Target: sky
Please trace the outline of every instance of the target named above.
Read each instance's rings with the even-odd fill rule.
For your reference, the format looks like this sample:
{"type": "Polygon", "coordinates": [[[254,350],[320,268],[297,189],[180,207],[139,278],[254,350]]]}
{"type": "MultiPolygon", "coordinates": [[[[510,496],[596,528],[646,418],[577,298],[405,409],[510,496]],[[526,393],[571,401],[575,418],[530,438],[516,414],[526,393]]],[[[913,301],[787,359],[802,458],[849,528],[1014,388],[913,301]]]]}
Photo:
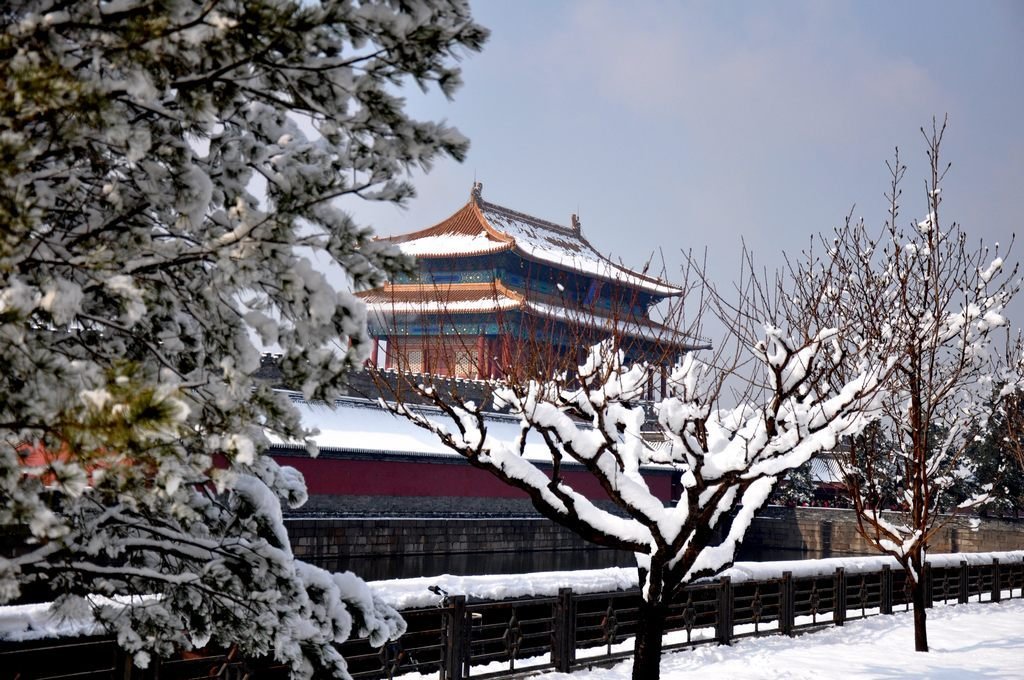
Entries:
{"type": "MultiPolygon", "coordinates": [[[[773,270],[808,245],[813,234],[831,231],[851,212],[879,229],[885,220],[886,165],[897,146],[908,167],[902,216],[908,223],[925,215],[925,147],[920,128],[948,115],[949,126],[942,154],[952,165],[943,189],[943,216],[959,221],[975,242],[1008,244],[1021,225],[1017,200],[1024,186],[1024,2],[924,2],[639,2],[518,0],[514,2],[473,2],[474,17],[493,32],[482,53],[465,56],[462,87],[452,101],[408,90],[408,110],[414,117],[448,120],[472,140],[465,163],[446,160],[411,178],[419,194],[406,208],[354,202],[344,206],[382,236],[433,226],[465,204],[474,180],[482,181],[484,199],[564,225],[579,212],[586,237],[601,251],[637,269],[655,252],[667,261],[669,278],[677,278],[683,251],[707,252],[710,278],[724,288],[738,276],[741,242],[753,250],[758,266],[773,270]]],[[[1024,323],[1024,314],[1011,311],[1015,326],[1024,323]]],[[[1020,260],[1021,243],[1008,259],[1020,260]]]]}

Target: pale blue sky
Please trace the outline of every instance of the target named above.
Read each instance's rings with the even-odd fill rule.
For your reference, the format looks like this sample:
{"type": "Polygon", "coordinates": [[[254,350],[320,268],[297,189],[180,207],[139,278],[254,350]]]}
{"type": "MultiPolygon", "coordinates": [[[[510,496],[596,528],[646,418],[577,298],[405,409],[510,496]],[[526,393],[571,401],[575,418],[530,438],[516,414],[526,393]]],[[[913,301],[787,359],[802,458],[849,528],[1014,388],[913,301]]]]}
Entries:
{"type": "Polygon", "coordinates": [[[944,217],[959,220],[973,237],[1006,244],[1022,224],[1018,204],[1024,182],[1024,2],[642,2],[517,0],[473,3],[475,17],[493,32],[483,52],[464,60],[464,85],[453,101],[410,94],[410,111],[419,117],[448,119],[473,141],[466,163],[446,162],[414,180],[420,196],[404,211],[391,206],[346,205],[360,220],[386,235],[430,226],[462,206],[476,177],[488,200],[564,224],[579,210],[585,234],[597,248],[637,268],[659,247],[675,268],[681,249],[709,249],[712,276],[724,286],[737,274],[740,239],[745,239],[765,267],[778,267],[783,252],[798,253],[813,233],[830,229],[856,204],[855,214],[879,226],[884,216],[885,162],[898,145],[908,166],[903,216],[908,220],[923,215],[924,145],[918,128],[948,113],[950,121],[944,157],[954,164],[944,189],[944,217]]]}

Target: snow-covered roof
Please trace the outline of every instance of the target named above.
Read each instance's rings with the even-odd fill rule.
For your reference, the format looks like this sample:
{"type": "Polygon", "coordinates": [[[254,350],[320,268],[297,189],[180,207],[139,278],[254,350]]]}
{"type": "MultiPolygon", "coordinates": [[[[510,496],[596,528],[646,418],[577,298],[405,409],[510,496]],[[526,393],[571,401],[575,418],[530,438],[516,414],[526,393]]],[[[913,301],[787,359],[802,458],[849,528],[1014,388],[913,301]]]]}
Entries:
{"type": "MultiPolygon", "coordinates": [[[[435,435],[420,428],[405,418],[395,416],[372,401],[357,399],[336,400],[332,407],[323,402],[306,401],[297,393],[290,393],[293,403],[299,411],[304,427],[317,429],[319,433],[312,438],[321,449],[353,450],[364,452],[462,458],[441,443],[435,435]]],[[[518,419],[495,414],[486,417],[489,434],[511,442],[519,433],[518,419]]],[[[523,454],[528,460],[550,461],[551,457],[547,447],[538,435],[530,434],[523,454]]],[[[456,431],[454,423],[437,409],[423,407],[422,411],[433,421],[440,423],[452,431],[456,431]]],[[[271,435],[272,445],[299,445],[299,442],[287,442],[271,435]]]]}
{"type": "Polygon", "coordinates": [[[829,484],[842,483],[845,481],[842,475],[838,464],[830,454],[824,454],[811,459],[811,477],[813,481],[819,484],[829,484]]]}
{"type": "MultiPolygon", "coordinates": [[[[376,401],[358,398],[346,398],[335,400],[333,406],[317,401],[306,401],[299,392],[285,391],[298,410],[304,427],[319,430],[312,438],[320,449],[369,454],[461,459],[461,455],[444,446],[434,434],[415,425],[408,419],[394,415],[380,406],[376,401]]],[[[513,416],[497,413],[485,413],[485,419],[488,435],[502,441],[511,442],[520,435],[520,420],[513,416]]],[[[552,461],[550,451],[538,433],[532,431],[528,434],[523,456],[527,460],[543,463],[552,461]]],[[[440,424],[452,432],[458,432],[454,422],[436,407],[411,405],[410,408],[426,415],[429,420],[440,424]]],[[[268,433],[271,444],[280,447],[303,447],[303,443],[287,441],[268,433]]],[[[643,469],[664,470],[672,467],[654,463],[642,465],[643,469]]],[[[561,465],[571,467],[579,464],[572,460],[563,460],[561,465]]]]}
{"type": "Polygon", "coordinates": [[[511,245],[507,241],[497,240],[487,232],[482,232],[475,234],[447,233],[432,234],[400,243],[400,248],[404,253],[417,257],[422,257],[462,255],[477,255],[511,249],[511,245]]]}
{"type": "Polygon", "coordinates": [[[475,188],[468,203],[453,215],[434,226],[420,231],[387,238],[407,254],[422,258],[479,255],[509,250],[513,250],[528,259],[561,267],[598,278],[636,288],[658,296],[678,296],[683,292],[680,288],[631,270],[613,262],[596,250],[583,236],[578,219],[573,214],[573,226],[566,227],[485,201],[481,198],[479,183],[475,188]]]}
{"type": "Polygon", "coordinates": [[[694,337],[647,319],[639,319],[634,317],[620,318],[603,317],[596,314],[576,314],[571,310],[555,305],[526,301],[524,308],[537,315],[582,325],[610,333],[614,331],[622,335],[650,340],[666,346],[670,345],[689,350],[710,348],[710,341],[704,338],[694,337]]]}
{"type": "Polygon", "coordinates": [[[616,332],[626,336],[640,338],[689,350],[710,347],[710,342],[703,338],[695,338],[642,316],[631,315],[623,317],[602,316],[599,308],[573,308],[532,299],[536,294],[529,297],[507,287],[498,281],[483,283],[464,283],[441,285],[411,284],[396,284],[360,294],[370,317],[382,320],[395,315],[426,314],[447,316],[452,314],[493,313],[521,310],[535,315],[605,332],[616,332]]]}
{"type": "Polygon", "coordinates": [[[377,315],[426,313],[433,314],[484,312],[495,312],[521,308],[526,296],[505,286],[500,280],[480,283],[432,284],[392,284],[359,294],[369,311],[377,315]]]}
{"type": "Polygon", "coordinates": [[[486,296],[482,295],[477,297],[450,301],[436,300],[408,301],[397,300],[391,301],[366,301],[368,312],[373,315],[404,314],[436,314],[443,315],[457,313],[487,313],[514,310],[522,308],[522,301],[500,296],[486,296]]]}

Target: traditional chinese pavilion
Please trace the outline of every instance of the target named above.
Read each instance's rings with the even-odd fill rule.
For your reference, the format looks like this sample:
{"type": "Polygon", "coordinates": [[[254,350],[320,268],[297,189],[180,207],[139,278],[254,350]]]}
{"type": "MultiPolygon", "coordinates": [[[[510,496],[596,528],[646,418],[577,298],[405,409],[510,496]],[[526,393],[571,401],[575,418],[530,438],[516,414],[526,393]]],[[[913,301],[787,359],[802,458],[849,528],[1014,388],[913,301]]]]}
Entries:
{"type": "Polygon", "coordinates": [[[587,345],[615,333],[630,360],[644,360],[663,366],[687,351],[706,346],[652,319],[650,310],[661,301],[682,295],[681,289],[656,278],[623,267],[599,253],[584,237],[579,219],[573,214],[570,226],[559,225],[485,201],[480,183],[475,183],[468,202],[446,220],[426,229],[386,239],[417,260],[416,270],[362,296],[367,305],[370,333],[375,338],[372,362],[380,367],[466,378],[498,377],[510,366],[536,361],[536,355],[576,359],[587,345]]]}

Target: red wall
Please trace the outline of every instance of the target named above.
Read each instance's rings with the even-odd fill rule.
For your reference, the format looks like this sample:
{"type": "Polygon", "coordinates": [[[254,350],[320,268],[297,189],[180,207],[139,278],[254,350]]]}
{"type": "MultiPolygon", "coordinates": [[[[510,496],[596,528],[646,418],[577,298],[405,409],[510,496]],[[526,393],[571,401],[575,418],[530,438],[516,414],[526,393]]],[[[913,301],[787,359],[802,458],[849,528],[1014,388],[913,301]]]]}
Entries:
{"type": "MultiPolygon", "coordinates": [[[[303,456],[277,456],[280,463],[294,467],[303,473],[310,495],[432,496],[503,498],[527,498],[525,493],[503,482],[491,474],[461,462],[456,464],[378,460],[314,459],[303,456]]],[[[586,471],[563,471],[564,478],[576,490],[592,500],[606,500],[607,496],[595,478],[586,471]]],[[[667,501],[670,496],[670,474],[645,474],[650,489],[660,498],[667,501]]]]}

